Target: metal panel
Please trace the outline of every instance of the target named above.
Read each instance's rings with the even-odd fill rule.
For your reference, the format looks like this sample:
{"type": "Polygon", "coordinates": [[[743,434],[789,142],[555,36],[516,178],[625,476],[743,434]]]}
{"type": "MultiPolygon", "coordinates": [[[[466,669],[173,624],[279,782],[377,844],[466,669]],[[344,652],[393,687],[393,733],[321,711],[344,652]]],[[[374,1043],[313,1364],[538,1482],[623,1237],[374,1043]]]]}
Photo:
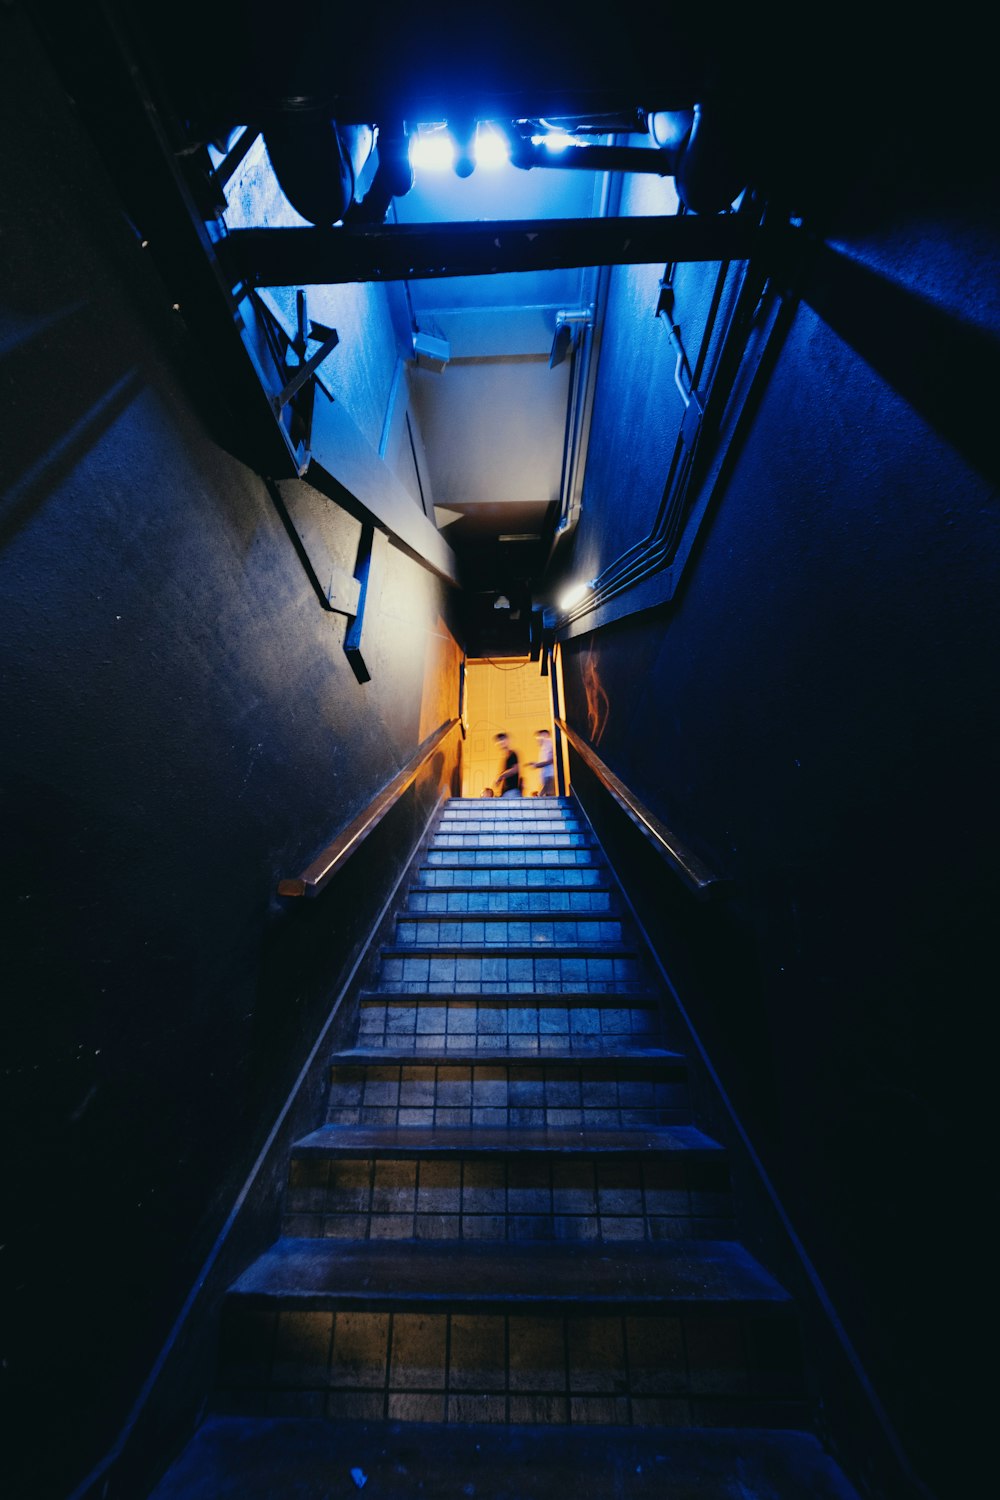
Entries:
{"type": "Polygon", "coordinates": [[[759,240],[758,227],[739,215],[704,216],[510,221],[368,227],[307,228],[238,230],[231,234],[223,248],[235,279],[244,275],[256,285],[300,286],[344,282],[435,278],[609,264],[639,264],[746,259],[759,240]]]}
{"type": "Polygon", "coordinates": [[[371,445],[366,441],[341,403],[329,400],[320,392],[314,410],[311,445],[313,460],[309,473],[309,482],[349,509],[363,511],[406,550],[450,582],[456,582],[456,562],[451,548],[371,445]]]}

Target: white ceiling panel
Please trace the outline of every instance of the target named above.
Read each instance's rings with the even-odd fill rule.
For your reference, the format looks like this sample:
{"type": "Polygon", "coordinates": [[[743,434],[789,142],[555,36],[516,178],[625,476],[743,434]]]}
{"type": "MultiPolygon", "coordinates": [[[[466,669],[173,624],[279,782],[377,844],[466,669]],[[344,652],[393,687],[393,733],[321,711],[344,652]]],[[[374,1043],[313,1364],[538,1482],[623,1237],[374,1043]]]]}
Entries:
{"type": "Polygon", "coordinates": [[[519,502],[547,503],[559,495],[570,367],[567,363],[550,370],[546,358],[453,362],[440,374],[419,370],[413,372],[411,394],[419,418],[435,503],[441,506],[519,502]]]}

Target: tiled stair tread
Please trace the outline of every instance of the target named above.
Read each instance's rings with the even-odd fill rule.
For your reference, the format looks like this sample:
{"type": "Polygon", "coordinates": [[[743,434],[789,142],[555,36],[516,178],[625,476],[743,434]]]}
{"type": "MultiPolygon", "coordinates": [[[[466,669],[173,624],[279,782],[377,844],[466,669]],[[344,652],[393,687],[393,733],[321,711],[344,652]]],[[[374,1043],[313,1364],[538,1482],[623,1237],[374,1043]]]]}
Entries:
{"type": "Polygon", "coordinates": [[[476,798],[472,797],[450,798],[445,802],[445,811],[469,808],[480,808],[512,817],[546,813],[553,808],[562,808],[572,811],[577,807],[576,798],[569,796],[558,796],[545,798],[476,798]]]}
{"type": "Polygon", "coordinates": [[[370,1159],[379,1156],[407,1157],[452,1154],[466,1157],[510,1153],[595,1156],[648,1153],[658,1151],[721,1155],[724,1148],[693,1125],[660,1126],[643,1129],[590,1130],[537,1127],[379,1127],[327,1125],[298,1140],[292,1148],[296,1156],[329,1155],[370,1159]]]}
{"type": "MultiPolygon", "coordinates": [[[[613,913],[602,913],[576,912],[569,910],[545,911],[534,912],[529,909],[518,913],[480,911],[466,912],[407,912],[399,914],[398,921],[405,923],[426,924],[442,922],[501,922],[506,924],[512,921],[538,923],[547,921],[564,923],[593,922],[604,923],[622,921],[621,916],[613,913]]],[[[589,888],[587,894],[591,893],[593,888],[589,888]]]]}
{"type": "Polygon", "coordinates": [[[386,988],[361,992],[360,1005],[412,1004],[427,1005],[471,1005],[487,1003],[493,1007],[500,1005],[509,1010],[520,1006],[532,1009],[552,1007],[563,1008],[575,1007],[614,1008],[617,1004],[624,1009],[656,1009],[661,1001],[658,993],[646,991],[563,991],[555,990],[458,992],[437,990],[419,991],[394,990],[386,988]]]}
{"type": "Polygon", "coordinates": [[[485,818],[454,820],[439,825],[434,838],[464,834],[488,834],[497,838],[506,838],[513,835],[517,837],[546,839],[553,834],[561,837],[571,834],[587,838],[590,830],[578,822],[567,820],[540,820],[536,823],[523,822],[515,826],[506,824],[502,821],[485,818]]]}
{"type": "Polygon", "coordinates": [[[438,826],[448,826],[452,824],[470,822],[475,823],[488,822],[503,825],[526,822],[557,823],[582,823],[579,812],[571,808],[564,808],[533,810],[519,818],[495,812],[488,807],[467,810],[446,807],[438,826]]]}
{"type": "MultiPolygon", "coordinates": [[[[593,861],[585,859],[585,864],[602,864],[600,844],[591,843],[575,844],[549,844],[543,837],[529,844],[468,844],[467,848],[459,844],[428,844],[426,854],[446,855],[457,864],[462,864],[473,855],[490,855],[490,867],[504,868],[504,860],[494,857],[506,853],[518,853],[522,855],[534,855],[538,853],[572,853],[576,855],[598,855],[593,861]]],[[[508,864],[525,864],[525,859],[509,859],[508,864]]]]}
{"type": "Polygon", "coordinates": [[[552,866],[520,863],[501,867],[478,866],[474,868],[449,865],[423,866],[409,890],[417,892],[498,892],[529,893],[557,891],[577,892],[600,891],[610,892],[613,888],[602,882],[602,867],[595,865],[552,866]]]}
{"type": "Polygon", "coordinates": [[[588,834],[590,828],[574,817],[539,817],[532,822],[509,823],[500,817],[452,817],[437,825],[435,839],[440,834],[493,834],[506,838],[511,834],[522,834],[526,836],[534,834],[588,834]]]}
{"type": "Polygon", "coordinates": [[[482,942],[456,943],[450,940],[440,940],[436,942],[383,944],[379,951],[385,957],[441,957],[454,955],[465,958],[484,956],[494,958],[580,957],[637,958],[636,946],[613,942],[605,943],[592,941],[539,943],[482,942]]]}
{"type": "MultiPolygon", "coordinates": [[[[579,1053],[554,1051],[545,1054],[544,1066],[566,1066],[607,1072],[636,1070],[647,1073],[652,1065],[666,1073],[686,1071],[687,1061],[684,1054],[661,1048],[633,1048],[598,1054],[582,1061],[579,1053]]],[[[487,1066],[494,1064],[506,1067],[543,1066],[541,1062],[504,1048],[490,1050],[450,1051],[437,1056],[432,1053],[421,1055],[419,1067],[432,1067],[436,1065],[451,1067],[464,1065],[487,1066]]],[[[413,1065],[413,1050],[385,1048],[376,1049],[357,1047],[335,1054],[330,1061],[332,1068],[370,1063],[382,1067],[413,1065]]]]}
{"type": "Polygon", "coordinates": [[[509,1312],[517,1307],[571,1307],[578,1312],[600,1307],[644,1306],[663,1311],[669,1304],[764,1306],[785,1311],[793,1304],[784,1289],[738,1242],[718,1240],[667,1241],[656,1244],[574,1242],[573,1246],[545,1243],[339,1241],[281,1238],[232,1285],[229,1296],[263,1306],[277,1299],[312,1309],[352,1303],[392,1306],[442,1304],[500,1305],[509,1312]]]}
{"type": "Polygon", "coordinates": [[[375,1500],[552,1500],[569,1493],[577,1500],[606,1500],[625,1495],[630,1500],[858,1500],[857,1493],[814,1436],[803,1432],[742,1429],[651,1430],[593,1425],[550,1427],[339,1422],[305,1418],[211,1417],[205,1422],[154,1491],[149,1500],[313,1500],[357,1493],[350,1470],[361,1470],[375,1500]]]}
{"type": "MultiPolygon", "coordinates": [[[[537,895],[550,890],[549,886],[529,885],[525,882],[520,885],[502,885],[497,888],[505,895],[537,895]]],[[[482,895],[490,889],[490,885],[447,885],[444,889],[457,895],[482,895]]],[[[616,886],[605,884],[578,886],[589,895],[611,895],[616,886]]],[[[510,864],[510,870],[525,870],[525,864],[510,864]]],[[[411,885],[411,891],[424,891],[425,885],[411,885]]],[[[540,874],[552,874],[552,870],[540,870],[540,874]]],[[[438,865],[434,865],[433,873],[438,873],[438,865]]],[[[567,886],[572,891],[576,891],[577,886],[567,886]]],[[[589,868],[587,864],[582,868],[589,868]]],[[[559,889],[559,885],[552,888],[559,889]]]]}

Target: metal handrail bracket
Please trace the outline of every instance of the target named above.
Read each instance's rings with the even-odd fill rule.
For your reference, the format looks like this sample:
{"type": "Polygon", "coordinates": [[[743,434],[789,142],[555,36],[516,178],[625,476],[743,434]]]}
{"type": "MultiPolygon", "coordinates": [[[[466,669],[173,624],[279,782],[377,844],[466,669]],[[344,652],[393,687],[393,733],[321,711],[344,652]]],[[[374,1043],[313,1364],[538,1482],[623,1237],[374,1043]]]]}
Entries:
{"type": "Polygon", "coordinates": [[[589,744],[561,718],[555,718],[556,725],[585,763],[631,820],[650,842],[667,865],[693,895],[702,900],[712,899],[725,892],[732,885],[729,880],[712,872],[644,805],[600,758],[589,744]]]}
{"type": "Polygon", "coordinates": [[[444,723],[423,741],[406,765],[317,857],[300,876],[280,880],[277,894],[288,897],[316,897],[333,877],[386,815],[417,777],[424,765],[443,742],[459,725],[460,719],[452,718],[444,723]]]}

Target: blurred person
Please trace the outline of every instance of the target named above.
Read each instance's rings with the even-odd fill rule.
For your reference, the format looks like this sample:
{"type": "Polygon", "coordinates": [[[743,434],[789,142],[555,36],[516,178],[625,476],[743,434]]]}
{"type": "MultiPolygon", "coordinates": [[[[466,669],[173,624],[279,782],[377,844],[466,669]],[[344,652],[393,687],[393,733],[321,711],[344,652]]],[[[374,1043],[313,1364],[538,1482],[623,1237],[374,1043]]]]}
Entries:
{"type": "Polygon", "coordinates": [[[504,757],[500,773],[493,784],[498,790],[501,797],[521,795],[521,786],[519,760],[517,754],[511,746],[507,732],[501,732],[493,736],[504,757]]]}
{"type": "Polygon", "coordinates": [[[529,763],[532,767],[540,771],[542,782],[541,790],[536,795],[549,796],[556,795],[554,760],[554,748],[551,733],[546,729],[541,729],[536,732],[539,759],[535,762],[529,763]]]}

